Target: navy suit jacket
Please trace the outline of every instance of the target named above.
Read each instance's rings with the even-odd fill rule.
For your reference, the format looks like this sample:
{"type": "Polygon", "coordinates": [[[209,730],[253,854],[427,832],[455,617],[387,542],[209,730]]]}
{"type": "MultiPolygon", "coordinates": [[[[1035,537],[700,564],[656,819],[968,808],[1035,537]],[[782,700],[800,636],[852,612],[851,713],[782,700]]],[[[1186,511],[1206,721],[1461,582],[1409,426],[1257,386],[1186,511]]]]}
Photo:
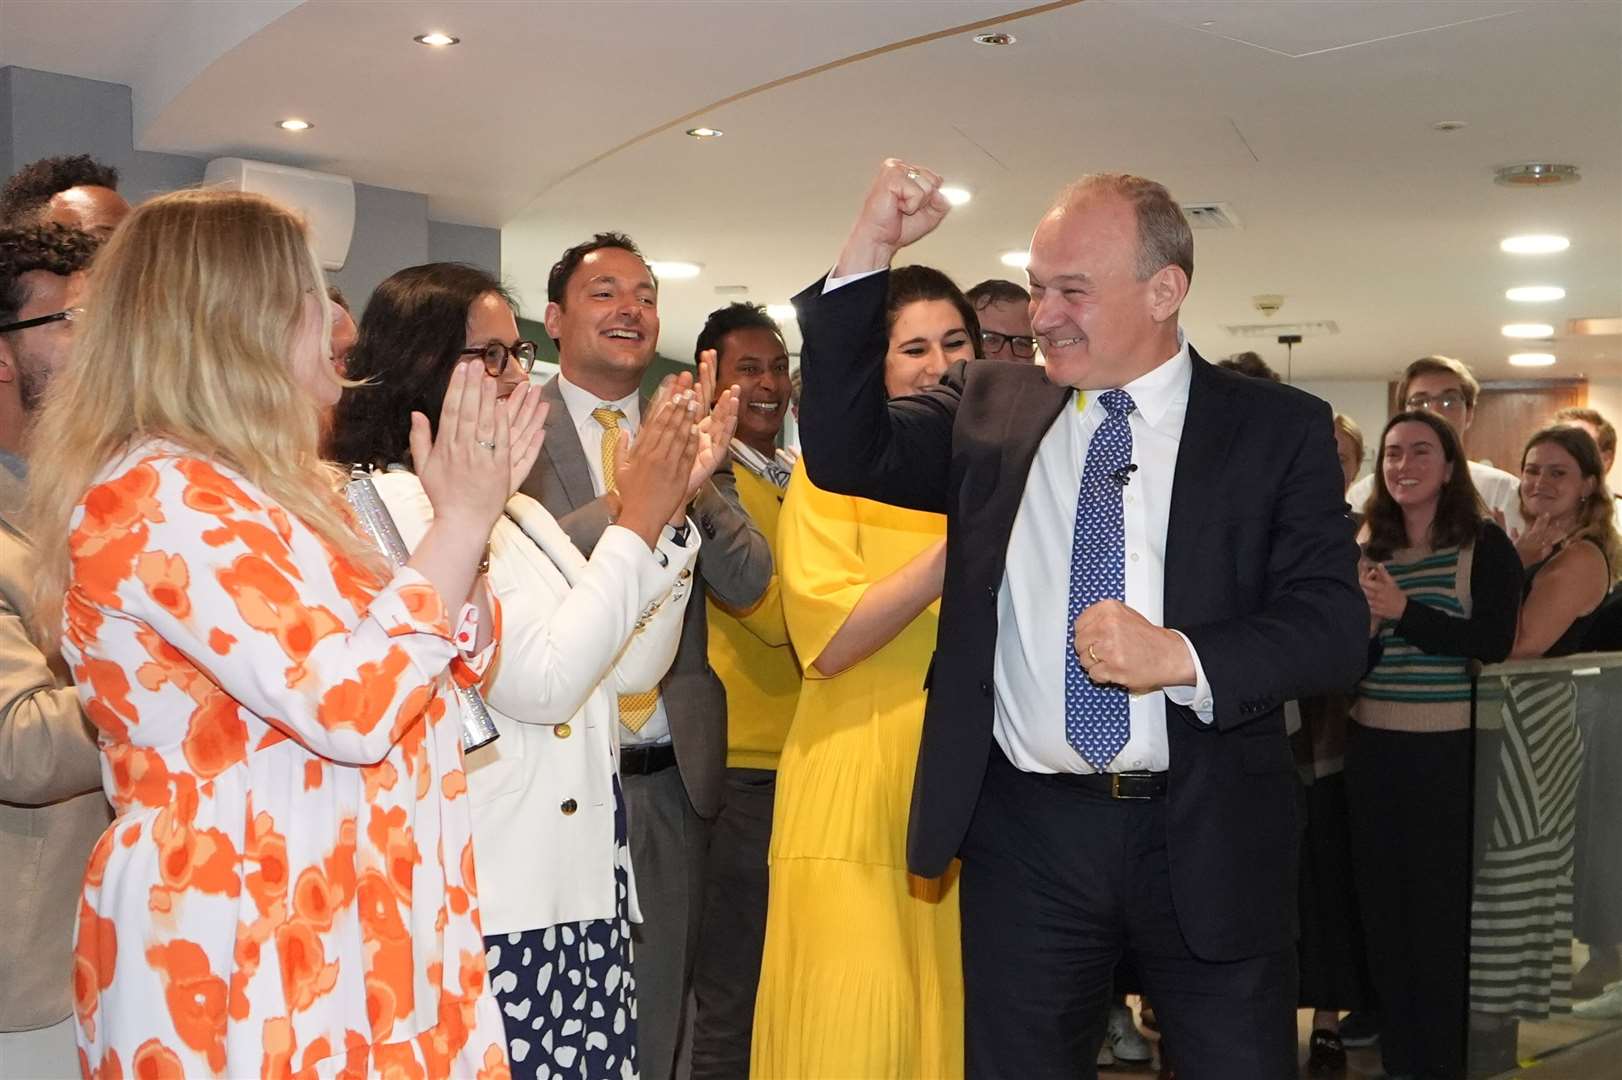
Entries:
{"type": "MultiPolygon", "coordinates": [[[[1195,354],[1170,507],[1165,560],[1164,624],[1184,632],[1196,648],[1214,696],[1214,724],[1168,701],[1169,777],[1166,843],[1179,924],[1192,951],[1204,960],[1230,960],[1286,948],[1295,936],[1299,830],[1295,768],[1281,709],[1287,699],[1350,689],[1366,667],[1369,615],[1356,575],[1357,556],[1327,404],[1296,389],[1218,369],[1195,354]]],[[[802,329],[802,446],[810,479],[826,490],[948,515],[948,546],[941,614],[911,808],[908,849],[912,872],[932,877],[946,870],[968,831],[991,750],[998,594],[1009,535],[1039,443],[1073,392],[1050,383],[1040,366],[996,361],[959,362],[935,388],[885,403],[884,378],[886,272],[823,293],[821,280],[796,298],[802,329]]],[[[1068,567],[1069,551],[1052,555],[1056,575],[1068,567]]]]}

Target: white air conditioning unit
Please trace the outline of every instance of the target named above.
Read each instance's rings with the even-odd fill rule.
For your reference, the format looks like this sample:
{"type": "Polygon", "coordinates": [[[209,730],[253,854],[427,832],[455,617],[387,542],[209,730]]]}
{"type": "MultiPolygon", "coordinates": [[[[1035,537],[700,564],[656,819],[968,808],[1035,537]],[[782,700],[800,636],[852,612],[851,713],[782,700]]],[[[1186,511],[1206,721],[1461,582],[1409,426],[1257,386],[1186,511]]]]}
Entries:
{"type": "Polygon", "coordinates": [[[204,185],[261,194],[303,215],[309,225],[315,250],[323,269],[340,270],[346,262],[353,234],[356,208],[354,182],[347,177],[240,158],[219,158],[208,162],[204,177],[204,185]]]}

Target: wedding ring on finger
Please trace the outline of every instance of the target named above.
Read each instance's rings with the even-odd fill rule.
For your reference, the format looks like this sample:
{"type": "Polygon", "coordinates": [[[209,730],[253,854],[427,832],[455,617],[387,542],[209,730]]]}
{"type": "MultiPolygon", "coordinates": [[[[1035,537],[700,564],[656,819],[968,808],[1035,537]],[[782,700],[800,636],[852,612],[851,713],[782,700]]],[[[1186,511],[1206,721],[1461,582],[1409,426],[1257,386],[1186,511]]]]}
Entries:
{"type": "Polygon", "coordinates": [[[1089,644],[1087,651],[1089,657],[1093,664],[1099,663],[1100,659],[1097,655],[1093,644],[1089,644]]]}
{"type": "Polygon", "coordinates": [[[905,175],[909,180],[916,181],[920,178],[920,173],[914,169],[908,169],[905,175]]]}
{"type": "Polygon", "coordinates": [[[481,439],[477,439],[476,441],[479,446],[483,447],[493,454],[495,452],[497,445],[493,440],[488,441],[481,439]]]}

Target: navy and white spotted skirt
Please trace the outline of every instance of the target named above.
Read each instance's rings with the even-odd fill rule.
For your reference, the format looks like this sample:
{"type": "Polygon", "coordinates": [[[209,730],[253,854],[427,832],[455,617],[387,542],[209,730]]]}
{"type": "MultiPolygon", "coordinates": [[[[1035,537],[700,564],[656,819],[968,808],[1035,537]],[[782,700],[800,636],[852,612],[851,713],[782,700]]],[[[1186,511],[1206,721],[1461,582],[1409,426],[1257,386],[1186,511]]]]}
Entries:
{"type": "Polygon", "coordinates": [[[615,917],[561,924],[535,930],[485,937],[490,983],[503,1014],[513,1080],[638,1080],[636,1002],[628,905],[629,855],[624,801],[617,776],[614,780],[617,911],[615,917]]]}

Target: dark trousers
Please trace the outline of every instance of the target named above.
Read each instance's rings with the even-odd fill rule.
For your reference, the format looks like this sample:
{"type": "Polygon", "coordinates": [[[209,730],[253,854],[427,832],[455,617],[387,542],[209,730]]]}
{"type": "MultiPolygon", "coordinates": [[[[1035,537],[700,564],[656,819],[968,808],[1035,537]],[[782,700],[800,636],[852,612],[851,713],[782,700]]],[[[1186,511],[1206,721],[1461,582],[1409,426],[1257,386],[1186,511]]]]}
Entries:
{"type": "Polygon", "coordinates": [[[755,999],[759,981],[767,912],[768,865],[776,776],[775,770],[729,768],[726,773],[726,802],[711,828],[699,949],[694,975],[695,1016],[692,1058],[692,1080],[748,1080],[755,999]]]}
{"type": "Polygon", "coordinates": [[[1184,944],[1173,905],[1166,847],[1165,801],[1114,800],[1078,787],[1068,778],[1020,772],[993,745],[992,758],[962,856],[961,899],[968,1077],[1007,1080],[1097,1077],[1096,1057],[1104,1035],[1114,970],[1124,952],[1131,952],[1143,991],[1154,1003],[1162,1032],[1174,1049],[1179,1080],[1280,1080],[1296,1076],[1296,956],[1294,948],[1219,964],[1197,959],[1184,944]]]}
{"type": "Polygon", "coordinates": [[[1364,923],[1371,976],[1380,1002],[1382,1060],[1387,1073],[1453,1078],[1464,1074],[1470,911],[1471,732],[1409,733],[1367,728],[1354,724],[1348,738],[1345,773],[1353,844],[1354,871],[1364,923]]]}
{"type": "Polygon", "coordinates": [[[678,770],[673,766],[650,774],[621,776],[628,812],[630,850],[643,922],[633,926],[633,966],[636,982],[638,1018],[638,1059],[642,1080],[667,1080],[674,1076],[686,1021],[686,1003],[692,977],[702,899],[707,824],[693,808],[678,770]]]}

